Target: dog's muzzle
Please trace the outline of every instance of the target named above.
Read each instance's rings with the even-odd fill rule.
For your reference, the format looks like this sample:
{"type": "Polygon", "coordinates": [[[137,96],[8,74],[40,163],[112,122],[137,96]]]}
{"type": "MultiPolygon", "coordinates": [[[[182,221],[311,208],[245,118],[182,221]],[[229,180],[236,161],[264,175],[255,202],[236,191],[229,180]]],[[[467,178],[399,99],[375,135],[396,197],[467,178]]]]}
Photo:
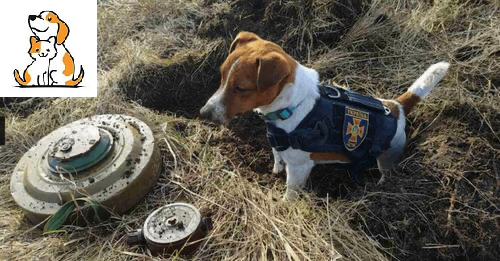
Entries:
{"type": "Polygon", "coordinates": [[[223,124],[224,122],[224,118],[219,115],[216,114],[215,104],[208,104],[208,102],[205,106],[200,109],[200,115],[202,119],[208,120],[218,124],[223,124]]]}

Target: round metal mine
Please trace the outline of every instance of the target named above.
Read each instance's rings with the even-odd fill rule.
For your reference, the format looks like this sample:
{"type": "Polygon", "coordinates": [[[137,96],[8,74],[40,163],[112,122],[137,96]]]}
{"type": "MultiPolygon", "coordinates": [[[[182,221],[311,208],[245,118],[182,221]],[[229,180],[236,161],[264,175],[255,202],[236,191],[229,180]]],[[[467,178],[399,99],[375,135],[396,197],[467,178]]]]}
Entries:
{"type": "Polygon", "coordinates": [[[141,199],[155,183],[161,170],[160,156],[151,130],[145,123],[133,117],[122,115],[109,115],[95,116],[76,121],[58,129],[43,138],[22,157],[14,170],[10,186],[12,195],[17,204],[21,207],[32,222],[37,223],[42,221],[48,216],[53,214],[66,202],[78,197],[90,197],[119,214],[129,209],[141,199]]]}
{"type": "Polygon", "coordinates": [[[167,205],[156,210],[146,218],[142,232],[149,248],[154,253],[170,253],[176,250],[183,249],[183,252],[188,252],[194,250],[196,248],[196,244],[184,246],[187,242],[192,242],[201,239],[203,235],[201,224],[201,216],[199,212],[194,206],[183,203],[176,203],[167,205]]]}

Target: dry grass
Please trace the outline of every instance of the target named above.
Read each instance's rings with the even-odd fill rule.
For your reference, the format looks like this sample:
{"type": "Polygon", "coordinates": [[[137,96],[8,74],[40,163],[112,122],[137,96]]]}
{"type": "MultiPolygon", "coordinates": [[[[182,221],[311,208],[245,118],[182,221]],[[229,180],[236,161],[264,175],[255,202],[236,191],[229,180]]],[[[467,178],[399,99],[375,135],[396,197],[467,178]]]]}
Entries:
{"type": "Polygon", "coordinates": [[[175,259],[222,260],[261,260],[330,260],[340,254],[347,260],[455,260],[496,260],[500,255],[497,245],[499,240],[500,98],[500,6],[498,1],[467,1],[445,0],[428,3],[406,0],[347,1],[321,0],[256,1],[192,0],[142,0],[130,1],[102,0],[98,6],[99,96],[94,99],[35,99],[9,105],[1,110],[7,115],[7,146],[0,148],[0,210],[5,216],[0,222],[0,260],[52,259],[57,260],[126,260],[150,258],[149,251],[139,247],[130,248],[125,243],[125,232],[140,226],[150,212],[161,205],[175,201],[191,202],[213,220],[214,226],[200,250],[193,257],[169,257],[175,259]],[[224,58],[233,36],[240,30],[250,30],[279,43],[298,60],[319,70],[323,80],[343,84],[361,92],[388,98],[401,94],[431,63],[447,59],[452,64],[449,75],[432,94],[409,118],[409,145],[403,160],[385,185],[377,187],[372,182],[377,171],[368,171],[366,187],[353,187],[348,176],[341,171],[334,175],[331,167],[321,166],[313,171],[308,194],[297,203],[285,203],[280,200],[284,187],[284,175],[270,175],[272,165],[270,149],[265,140],[263,124],[251,114],[234,121],[229,127],[217,127],[196,119],[196,112],[218,86],[218,66],[224,58]],[[143,201],[128,214],[110,219],[103,224],[82,228],[66,226],[67,233],[44,236],[25,219],[10,197],[9,187],[10,175],[18,159],[39,139],[58,127],[83,117],[104,113],[126,113],[149,121],[160,144],[165,168],[158,183],[143,201]]]}

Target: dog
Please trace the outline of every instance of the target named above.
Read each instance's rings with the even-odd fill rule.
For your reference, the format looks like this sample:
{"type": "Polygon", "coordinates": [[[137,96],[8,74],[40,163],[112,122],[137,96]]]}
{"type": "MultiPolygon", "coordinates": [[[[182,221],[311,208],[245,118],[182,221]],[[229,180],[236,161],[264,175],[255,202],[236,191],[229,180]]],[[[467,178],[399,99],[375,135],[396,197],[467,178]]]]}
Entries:
{"type": "Polygon", "coordinates": [[[359,171],[360,167],[365,168],[368,162],[367,158],[373,157],[381,173],[380,184],[402,156],[406,144],[405,119],[419,101],[423,100],[445,75],[450,65],[446,62],[440,62],[429,67],[410,87],[407,92],[395,99],[380,99],[364,96],[339,87],[319,87],[319,73],[313,69],[301,65],[276,44],[262,39],[254,33],[240,32],[231,44],[228,56],[220,68],[221,76],[220,87],[200,110],[201,117],[220,124],[226,124],[236,115],[253,110],[265,118],[268,129],[268,137],[272,147],[274,159],[273,173],[277,173],[285,169],[287,174],[285,200],[295,200],[304,186],[314,165],[326,163],[337,163],[349,165],[359,171]],[[322,107],[336,112],[321,111],[322,107]]]}
{"type": "Polygon", "coordinates": [[[24,71],[23,76],[24,79],[21,78],[17,69],[14,70],[14,75],[15,79],[20,86],[34,86],[49,85],[50,79],[48,74],[50,62],[57,54],[55,44],[56,40],[55,37],[51,37],[47,40],[39,40],[34,36],[30,36],[30,48],[28,52],[33,61],[24,71]]]}
{"type": "Polygon", "coordinates": [[[57,54],[55,58],[51,60],[49,74],[51,81],[51,85],[77,86],[82,80],[84,75],[83,66],[80,67],[80,72],[76,80],[75,78],[75,69],[74,60],[64,44],[68,36],[70,31],[66,23],[59,18],[57,14],[51,11],[44,11],[37,15],[28,15],[28,23],[31,30],[40,40],[47,40],[51,37],[56,37],[56,48],[57,54]]]}

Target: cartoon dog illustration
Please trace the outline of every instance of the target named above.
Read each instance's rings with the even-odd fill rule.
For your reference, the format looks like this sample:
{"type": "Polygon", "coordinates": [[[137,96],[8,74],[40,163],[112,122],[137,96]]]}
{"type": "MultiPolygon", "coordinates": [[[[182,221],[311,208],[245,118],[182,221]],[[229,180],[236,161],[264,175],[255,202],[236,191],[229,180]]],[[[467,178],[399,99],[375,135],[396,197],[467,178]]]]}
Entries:
{"type": "Polygon", "coordinates": [[[37,15],[29,15],[28,20],[29,26],[33,33],[41,40],[46,40],[52,37],[56,37],[56,49],[57,53],[55,58],[51,60],[49,73],[52,80],[51,85],[56,85],[77,86],[82,80],[84,75],[83,66],[81,66],[80,72],[76,80],[75,77],[75,67],[73,58],[65,46],[64,43],[68,36],[70,31],[66,23],[59,18],[57,14],[51,11],[44,11],[37,15]]]}
{"type": "Polygon", "coordinates": [[[21,78],[17,69],[14,70],[14,76],[16,81],[22,86],[49,85],[52,81],[48,72],[49,70],[50,61],[57,55],[56,50],[56,41],[55,37],[51,37],[46,40],[39,40],[34,36],[30,36],[30,42],[31,46],[28,52],[31,57],[34,61],[24,70],[23,79],[21,78]]]}

